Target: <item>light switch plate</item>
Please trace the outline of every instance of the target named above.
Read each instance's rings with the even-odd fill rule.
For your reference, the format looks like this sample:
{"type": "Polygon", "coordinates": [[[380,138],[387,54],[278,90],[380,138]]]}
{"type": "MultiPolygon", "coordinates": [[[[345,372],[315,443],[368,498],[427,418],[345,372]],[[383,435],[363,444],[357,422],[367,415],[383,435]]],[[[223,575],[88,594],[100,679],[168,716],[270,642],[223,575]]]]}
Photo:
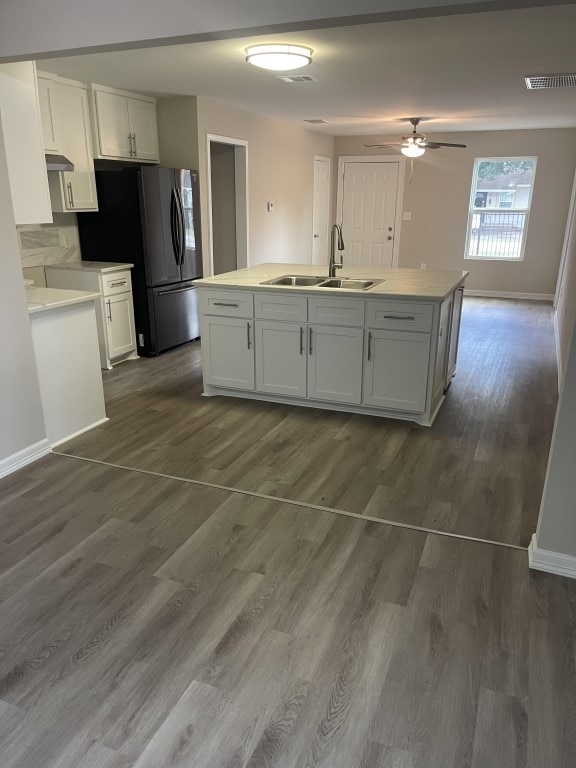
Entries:
{"type": "Polygon", "coordinates": [[[403,212],[403,220],[406,221],[410,221],[411,219],[411,212],[403,212]]]}
{"type": "Polygon", "coordinates": [[[274,210],[274,202],[268,202],[267,205],[267,211],[269,212],[273,212],[274,210]]]}

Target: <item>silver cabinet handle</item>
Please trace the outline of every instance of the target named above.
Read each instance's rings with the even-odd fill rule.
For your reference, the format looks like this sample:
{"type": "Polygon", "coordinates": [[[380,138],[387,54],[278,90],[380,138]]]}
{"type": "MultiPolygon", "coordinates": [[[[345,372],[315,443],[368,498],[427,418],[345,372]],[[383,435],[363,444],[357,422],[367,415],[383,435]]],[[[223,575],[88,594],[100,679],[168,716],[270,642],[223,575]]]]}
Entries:
{"type": "Polygon", "coordinates": [[[368,334],[368,339],[367,358],[369,362],[371,359],[371,348],[372,334],[370,331],[368,334]]]}
{"type": "Polygon", "coordinates": [[[132,134],[130,133],[128,134],[129,146],[129,152],[131,158],[133,156],[132,139],[132,134]]]}
{"type": "Polygon", "coordinates": [[[125,279],[123,280],[113,281],[109,283],[109,287],[116,287],[123,286],[127,285],[127,280],[125,279]]]}
{"type": "Polygon", "coordinates": [[[415,320],[415,316],[403,315],[405,316],[397,315],[383,315],[384,319],[406,320],[414,321],[415,320]]]}
{"type": "Polygon", "coordinates": [[[239,304],[235,303],[219,302],[213,302],[213,305],[216,306],[235,307],[239,307],[239,304]]]}
{"type": "Polygon", "coordinates": [[[137,157],[137,148],[136,135],[134,132],[132,135],[133,139],[134,153],[134,157],[137,157]]]}
{"type": "Polygon", "coordinates": [[[69,182],[68,181],[67,186],[69,200],[69,204],[71,208],[74,208],[74,202],[72,184],[73,183],[69,182]]]}
{"type": "Polygon", "coordinates": [[[107,315],[109,322],[112,322],[111,305],[110,299],[109,301],[108,299],[106,303],[107,305],[107,315]]]}
{"type": "Polygon", "coordinates": [[[250,351],[251,347],[250,328],[250,322],[247,322],[247,347],[250,351]]]}
{"type": "Polygon", "coordinates": [[[313,351],[312,340],[313,330],[312,332],[312,327],[309,327],[309,354],[312,355],[313,351]]]}
{"type": "Polygon", "coordinates": [[[301,325],[300,330],[300,355],[302,355],[304,351],[304,341],[303,337],[304,333],[304,329],[301,325]]]}

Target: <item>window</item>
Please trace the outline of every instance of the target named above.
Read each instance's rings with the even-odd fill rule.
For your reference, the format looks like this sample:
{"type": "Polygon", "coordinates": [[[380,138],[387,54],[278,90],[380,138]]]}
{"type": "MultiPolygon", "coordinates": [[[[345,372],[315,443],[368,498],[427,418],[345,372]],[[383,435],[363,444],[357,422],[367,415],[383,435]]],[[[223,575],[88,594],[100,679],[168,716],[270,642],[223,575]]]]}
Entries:
{"type": "Polygon", "coordinates": [[[479,158],[475,160],[470,201],[465,259],[522,260],[536,166],[536,157],[513,157],[511,158],[479,158]]]}

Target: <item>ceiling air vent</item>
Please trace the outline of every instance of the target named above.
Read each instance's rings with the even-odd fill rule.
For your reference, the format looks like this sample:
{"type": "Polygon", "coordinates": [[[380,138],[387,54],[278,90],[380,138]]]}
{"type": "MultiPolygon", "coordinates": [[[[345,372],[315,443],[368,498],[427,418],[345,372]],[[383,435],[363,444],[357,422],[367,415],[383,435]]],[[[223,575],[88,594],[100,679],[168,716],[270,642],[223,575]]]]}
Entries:
{"type": "Polygon", "coordinates": [[[320,118],[316,118],[318,119],[305,119],[302,121],[312,124],[326,124],[328,121],[324,119],[320,118]]]}
{"type": "Polygon", "coordinates": [[[526,87],[530,89],[557,88],[563,88],[576,87],[576,74],[564,74],[560,75],[549,75],[529,76],[525,77],[526,87]]]}
{"type": "Polygon", "coordinates": [[[316,78],[310,76],[302,75],[301,76],[295,75],[284,75],[282,76],[277,76],[277,80],[278,79],[284,82],[291,83],[300,83],[317,82],[316,78]]]}

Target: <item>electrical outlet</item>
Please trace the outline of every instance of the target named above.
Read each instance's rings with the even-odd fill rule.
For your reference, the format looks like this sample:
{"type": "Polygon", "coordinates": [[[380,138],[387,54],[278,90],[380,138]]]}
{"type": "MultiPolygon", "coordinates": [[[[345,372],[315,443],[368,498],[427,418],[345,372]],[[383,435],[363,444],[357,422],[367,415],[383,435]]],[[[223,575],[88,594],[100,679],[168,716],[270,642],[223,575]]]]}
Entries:
{"type": "Polygon", "coordinates": [[[425,263],[421,263],[420,267],[423,271],[424,270],[427,268],[427,264],[425,263]]]}

